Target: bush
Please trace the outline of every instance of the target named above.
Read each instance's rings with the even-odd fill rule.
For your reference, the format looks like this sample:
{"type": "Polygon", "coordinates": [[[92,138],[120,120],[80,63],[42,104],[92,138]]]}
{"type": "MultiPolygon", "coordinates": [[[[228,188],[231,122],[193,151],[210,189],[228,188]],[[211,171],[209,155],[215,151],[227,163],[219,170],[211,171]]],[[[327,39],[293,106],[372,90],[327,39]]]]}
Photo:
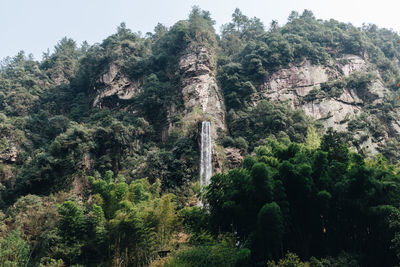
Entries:
{"type": "Polygon", "coordinates": [[[234,248],[225,244],[217,244],[215,245],[206,245],[193,247],[183,251],[179,252],[175,255],[166,263],[165,267],[222,267],[220,266],[229,267],[241,266],[236,263],[242,263],[247,261],[248,253],[245,251],[241,251],[240,253],[234,248]]]}
{"type": "Polygon", "coordinates": [[[26,241],[22,240],[20,236],[20,232],[15,230],[8,233],[6,237],[0,239],[0,264],[3,266],[26,266],[29,262],[30,252],[30,248],[26,241]]]}

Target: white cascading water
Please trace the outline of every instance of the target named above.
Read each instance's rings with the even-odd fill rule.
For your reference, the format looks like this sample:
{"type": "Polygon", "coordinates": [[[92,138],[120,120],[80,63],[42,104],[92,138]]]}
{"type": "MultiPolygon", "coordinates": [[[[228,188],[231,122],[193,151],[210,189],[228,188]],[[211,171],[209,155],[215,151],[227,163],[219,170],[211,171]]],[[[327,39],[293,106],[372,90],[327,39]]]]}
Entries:
{"type": "Polygon", "coordinates": [[[201,150],[200,173],[200,184],[201,188],[205,188],[204,187],[209,185],[211,176],[212,176],[212,148],[210,132],[210,122],[208,121],[203,121],[202,123],[201,142],[201,150]]]}

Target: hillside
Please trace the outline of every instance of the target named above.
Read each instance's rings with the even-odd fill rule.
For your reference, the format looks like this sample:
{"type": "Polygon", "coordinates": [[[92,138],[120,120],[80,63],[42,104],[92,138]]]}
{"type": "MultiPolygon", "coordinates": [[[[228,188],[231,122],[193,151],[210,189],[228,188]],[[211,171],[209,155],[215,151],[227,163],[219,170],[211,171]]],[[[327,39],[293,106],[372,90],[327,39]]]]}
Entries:
{"type": "Polygon", "coordinates": [[[97,44],[78,46],[72,39],[64,38],[38,62],[22,53],[1,62],[0,76],[0,263],[12,266],[68,266],[79,264],[87,266],[211,266],[267,266],[287,266],[283,261],[293,261],[300,266],[395,266],[400,255],[399,166],[400,124],[399,86],[400,82],[400,36],[395,32],[369,24],[360,28],[334,20],[324,21],[315,18],[311,11],[292,12],[285,25],[280,26],[274,21],[266,28],[258,18],[248,18],[237,9],[218,35],[214,28],[214,23],[209,12],[194,7],[187,20],[177,21],[170,29],[158,23],[153,32],[145,35],[131,32],[123,22],[114,34],[97,44]],[[202,121],[211,121],[213,178],[207,191],[199,188],[200,138],[202,121]],[[167,260],[159,259],[157,251],[172,251],[167,260]],[[202,265],[193,265],[201,256],[210,260],[202,265]],[[201,196],[208,205],[202,208],[195,206],[201,196]]]}

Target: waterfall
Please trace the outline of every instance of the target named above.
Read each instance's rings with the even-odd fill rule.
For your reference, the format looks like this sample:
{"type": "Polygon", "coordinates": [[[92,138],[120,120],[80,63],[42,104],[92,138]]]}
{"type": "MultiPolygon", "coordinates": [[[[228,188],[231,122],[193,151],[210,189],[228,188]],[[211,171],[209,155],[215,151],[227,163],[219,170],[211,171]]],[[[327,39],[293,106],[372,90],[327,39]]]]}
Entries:
{"type": "Polygon", "coordinates": [[[200,172],[200,185],[202,188],[209,185],[211,176],[212,176],[212,148],[210,132],[210,122],[208,121],[203,121],[202,123],[201,142],[201,151],[200,172]]]}

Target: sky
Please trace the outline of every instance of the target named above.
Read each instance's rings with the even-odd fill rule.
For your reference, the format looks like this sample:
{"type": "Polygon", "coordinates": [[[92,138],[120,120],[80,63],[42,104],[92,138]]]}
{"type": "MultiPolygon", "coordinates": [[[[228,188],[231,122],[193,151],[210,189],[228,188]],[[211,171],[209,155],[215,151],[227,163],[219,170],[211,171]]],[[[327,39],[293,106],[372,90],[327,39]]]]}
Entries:
{"type": "Polygon", "coordinates": [[[159,22],[169,27],[179,20],[187,18],[192,6],[196,5],[205,10],[209,10],[216,23],[217,33],[222,25],[229,22],[234,9],[239,8],[247,17],[259,17],[267,27],[272,20],[277,20],[280,25],[285,24],[291,11],[295,10],[300,13],[305,9],[311,10],[317,18],[327,20],[333,18],[342,22],[349,22],[356,26],[362,26],[362,23],[373,23],[383,28],[388,28],[400,33],[400,0],[257,0],[116,0],[0,0],[0,60],[8,56],[15,56],[19,51],[24,50],[26,54],[33,54],[35,59],[40,60],[44,51],[51,50],[65,36],[73,39],[79,44],[86,40],[90,44],[99,43],[108,36],[116,32],[116,28],[121,22],[125,22],[128,28],[135,32],[141,31],[142,33],[151,32],[159,22]]]}

